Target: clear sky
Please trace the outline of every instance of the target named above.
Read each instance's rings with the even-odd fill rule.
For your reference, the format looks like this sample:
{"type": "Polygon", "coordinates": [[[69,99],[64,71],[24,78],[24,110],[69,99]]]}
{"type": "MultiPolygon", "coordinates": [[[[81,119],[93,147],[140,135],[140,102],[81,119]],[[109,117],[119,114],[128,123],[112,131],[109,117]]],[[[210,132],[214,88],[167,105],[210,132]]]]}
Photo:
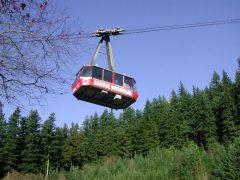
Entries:
{"type": "MultiPolygon", "coordinates": [[[[151,100],[155,97],[162,96],[169,98],[172,89],[177,90],[180,80],[191,93],[192,85],[202,88],[208,85],[211,79],[214,70],[221,74],[224,69],[233,80],[237,65],[236,59],[240,56],[240,23],[228,25],[198,28],[164,31],[148,33],[118,36],[111,39],[113,50],[113,54],[117,71],[132,76],[136,79],[139,95],[139,99],[132,107],[142,109],[147,99],[151,100]]],[[[83,1],[75,0],[57,0],[60,6],[66,8],[70,17],[79,20],[80,28],[85,32],[93,32],[101,27],[108,28],[121,27],[126,29],[132,29],[181,24],[210,21],[240,18],[240,0],[180,0],[123,0],[119,1],[107,0],[96,1],[92,0],[83,1]]],[[[32,108],[38,110],[44,121],[51,112],[55,112],[57,118],[56,125],[61,126],[65,123],[70,125],[72,122],[81,124],[84,118],[96,112],[101,113],[106,108],[81,101],[77,101],[72,95],[69,86],[69,93],[65,95],[48,97],[46,105],[42,107],[30,107],[26,106],[26,112],[29,112],[32,108]]],[[[82,65],[90,63],[92,54],[94,51],[99,39],[93,38],[82,42],[83,49],[79,48],[80,56],[76,57],[77,63],[72,69],[74,75],[79,70],[82,65]]],[[[106,65],[105,55],[100,55],[97,60],[98,65],[106,65]]],[[[13,111],[12,107],[5,105],[5,110],[7,117],[13,111]]]]}

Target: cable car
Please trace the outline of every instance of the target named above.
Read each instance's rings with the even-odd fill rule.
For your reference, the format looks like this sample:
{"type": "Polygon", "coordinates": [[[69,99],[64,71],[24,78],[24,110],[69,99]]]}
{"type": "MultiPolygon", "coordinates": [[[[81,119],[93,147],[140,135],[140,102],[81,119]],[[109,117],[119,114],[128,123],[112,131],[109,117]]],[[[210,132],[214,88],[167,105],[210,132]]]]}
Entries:
{"type": "Polygon", "coordinates": [[[79,71],[76,75],[76,78],[72,86],[72,92],[75,97],[79,100],[81,100],[96,104],[114,109],[122,109],[126,108],[135,102],[138,98],[138,94],[136,88],[136,81],[131,77],[115,72],[115,69],[112,56],[112,50],[109,35],[119,35],[123,30],[118,28],[111,30],[105,30],[101,29],[95,32],[93,36],[98,37],[102,37],[98,45],[90,65],[84,65],[79,71]],[[106,42],[108,62],[108,69],[103,68],[96,65],[96,58],[101,46],[101,45],[104,40],[106,42]]]}
{"type": "Polygon", "coordinates": [[[90,65],[84,65],[81,69],[77,74],[77,78],[73,84],[72,89],[73,94],[77,99],[89,102],[108,107],[114,109],[122,109],[126,108],[132,104],[136,101],[138,96],[135,85],[136,83],[134,79],[130,77],[99,67],[90,65]]]}

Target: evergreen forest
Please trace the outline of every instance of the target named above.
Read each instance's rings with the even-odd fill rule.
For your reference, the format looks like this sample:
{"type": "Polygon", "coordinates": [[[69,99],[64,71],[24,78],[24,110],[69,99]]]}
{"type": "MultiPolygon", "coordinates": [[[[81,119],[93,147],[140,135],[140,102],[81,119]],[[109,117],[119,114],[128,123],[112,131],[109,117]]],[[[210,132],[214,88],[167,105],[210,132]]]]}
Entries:
{"type": "Polygon", "coordinates": [[[169,100],[160,96],[151,100],[147,100],[143,109],[126,108],[117,118],[111,111],[106,110],[101,114],[96,113],[86,118],[81,125],[73,123],[69,126],[57,127],[55,113],[50,114],[47,120],[42,120],[37,110],[33,110],[25,117],[21,115],[21,109],[17,108],[7,120],[3,111],[3,104],[0,105],[0,173],[2,178],[9,173],[18,172],[22,174],[38,174],[44,177],[49,165],[49,179],[58,179],[61,174],[67,179],[240,179],[240,79],[240,72],[236,71],[233,81],[224,70],[220,75],[215,71],[209,84],[204,90],[194,86],[191,92],[187,91],[184,84],[180,82],[178,90],[172,90],[169,100]]]}

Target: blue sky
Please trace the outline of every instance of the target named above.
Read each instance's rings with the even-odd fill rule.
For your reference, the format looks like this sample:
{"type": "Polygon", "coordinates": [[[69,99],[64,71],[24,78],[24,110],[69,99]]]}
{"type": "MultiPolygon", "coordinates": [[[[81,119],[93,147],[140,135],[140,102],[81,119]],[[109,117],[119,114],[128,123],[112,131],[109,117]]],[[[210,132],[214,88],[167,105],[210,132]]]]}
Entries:
{"type": "MultiPolygon", "coordinates": [[[[147,99],[152,99],[160,95],[169,98],[172,89],[178,90],[179,81],[182,81],[186,88],[191,91],[193,85],[202,88],[208,85],[211,79],[214,70],[221,74],[224,69],[233,80],[237,65],[236,59],[240,56],[240,23],[220,26],[164,31],[148,33],[118,36],[111,39],[113,48],[113,54],[117,71],[132,76],[136,79],[139,93],[139,99],[132,107],[142,109],[147,99]]],[[[188,0],[124,0],[118,1],[106,0],[98,1],[90,0],[86,1],[72,0],[57,0],[60,6],[67,9],[67,13],[74,19],[78,19],[79,28],[86,32],[92,32],[101,27],[108,28],[121,27],[126,29],[131,29],[190,23],[220,20],[240,18],[240,0],[204,0],[200,1],[188,0]]],[[[70,125],[72,122],[81,124],[84,118],[96,112],[101,113],[106,108],[76,100],[72,95],[69,88],[69,93],[65,95],[47,97],[46,105],[42,107],[30,107],[26,106],[26,110],[23,114],[28,113],[32,108],[38,110],[43,120],[45,120],[51,112],[55,112],[57,119],[56,124],[61,126],[65,123],[70,125]]],[[[84,49],[79,48],[80,56],[76,57],[77,62],[72,69],[74,75],[79,70],[82,65],[90,63],[92,54],[99,40],[95,38],[83,40],[82,45],[84,49]]],[[[106,66],[106,56],[100,55],[97,60],[98,65],[106,66]]],[[[5,110],[7,117],[13,111],[13,107],[5,105],[5,110]]]]}

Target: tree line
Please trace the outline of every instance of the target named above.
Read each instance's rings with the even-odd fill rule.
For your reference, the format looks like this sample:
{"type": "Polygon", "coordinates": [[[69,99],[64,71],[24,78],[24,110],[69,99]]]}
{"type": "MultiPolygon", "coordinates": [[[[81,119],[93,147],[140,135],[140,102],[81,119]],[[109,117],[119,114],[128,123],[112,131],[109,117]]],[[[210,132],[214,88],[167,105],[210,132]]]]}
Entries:
{"type": "Polygon", "coordinates": [[[25,173],[46,173],[47,167],[47,163],[49,162],[50,171],[58,171],[63,170],[70,171],[76,168],[81,168],[85,163],[97,161],[104,157],[114,155],[122,157],[133,157],[139,154],[146,156],[150,150],[156,147],[161,148],[167,148],[172,147],[180,149],[191,141],[195,143],[206,150],[212,143],[219,143],[225,145],[231,144],[240,134],[240,72],[236,72],[234,81],[233,82],[224,70],[221,76],[214,71],[210,84],[204,90],[193,86],[192,93],[188,92],[181,81],[177,91],[172,91],[171,96],[169,100],[163,97],[154,98],[152,101],[147,100],[143,110],[135,110],[132,108],[126,108],[117,118],[112,112],[105,110],[100,116],[96,113],[86,118],[81,126],[73,122],[69,128],[66,124],[62,127],[57,127],[55,123],[56,119],[54,113],[50,114],[47,120],[41,123],[41,118],[36,110],[32,110],[27,117],[22,117],[20,108],[17,108],[6,121],[3,110],[3,104],[0,105],[0,170],[2,175],[13,170],[25,173]]]}

